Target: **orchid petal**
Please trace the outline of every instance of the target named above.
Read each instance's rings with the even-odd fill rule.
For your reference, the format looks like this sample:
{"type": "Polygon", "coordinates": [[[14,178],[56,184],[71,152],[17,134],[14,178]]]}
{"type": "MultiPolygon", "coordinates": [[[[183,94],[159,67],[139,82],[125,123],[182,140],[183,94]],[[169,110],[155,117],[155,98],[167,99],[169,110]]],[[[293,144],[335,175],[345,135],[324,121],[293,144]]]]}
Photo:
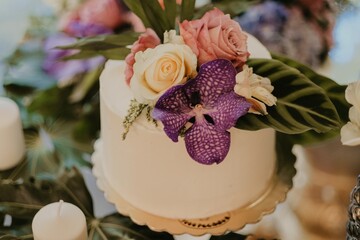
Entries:
{"type": "Polygon", "coordinates": [[[201,65],[200,69],[197,75],[192,82],[186,89],[189,96],[191,93],[199,91],[201,96],[201,101],[204,106],[209,107],[213,107],[220,96],[226,93],[233,91],[235,84],[236,70],[230,61],[223,59],[217,59],[201,65]]]}
{"type": "Polygon", "coordinates": [[[226,131],[218,131],[215,126],[208,122],[204,119],[205,120],[199,122],[195,122],[191,128],[185,133],[185,142],[188,153],[194,160],[200,163],[208,165],[215,163],[219,163],[224,160],[229,150],[230,146],[230,133],[226,131]]]}
{"type": "Polygon", "coordinates": [[[171,88],[164,94],[160,97],[156,104],[152,114],[153,118],[161,121],[164,126],[164,130],[170,139],[171,138],[174,142],[177,142],[179,133],[182,128],[191,117],[193,117],[186,113],[191,112],[191,108],[188,105],[188,99],[182,89],[184,85],[178,85],[171,88]]]}
{"type": "Polygon", "coordinates": [[[220,163],[226,156],[229,150],[230,144],[230,134],[227,130],[234,126],[239,117],[243,116],[248,112],[251,105],[244,97],[237,95],[234,91],[236,71],[231,62],[224,59],[217,59],[202,65],[198,74],[195,78],[190,80],[185,84],[172,87],[161,96],[156,104],[152,114],[155,119],[162,121],[166,133],[174,142],[178,141],[179,133],[192,118],[195,120],[185,133],[185,142],[188,153],[195,161],[204,164],[220,163]]]}
{"type": "Polygon", "coordinates": [[[235,92],[231,92],[221,96],[218,100],[215,107],[213,112],[212,110],[208,115],[213,119],[216,129],[220,131],[224,131],[229,129],[234,126],[238,118],[246,114],[251,106],[251,105],[244,97],[238,96],[235,92]]]}

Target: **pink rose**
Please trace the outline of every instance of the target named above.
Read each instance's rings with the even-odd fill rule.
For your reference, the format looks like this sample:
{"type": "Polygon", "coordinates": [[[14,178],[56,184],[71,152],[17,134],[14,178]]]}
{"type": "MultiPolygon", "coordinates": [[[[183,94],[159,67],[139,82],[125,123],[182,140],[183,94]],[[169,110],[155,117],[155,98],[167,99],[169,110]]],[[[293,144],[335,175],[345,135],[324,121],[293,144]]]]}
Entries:
{"type": "Polygon", "coordinates": [[[111,29],[115,28],[126,21],[126,17],[125,12],[118,3],[114,0],[89,0],[84,2],[80,7],[64,16],[60,21],[59,25],[60,29],[66,32],[68,27],[73,21],[77,21],[84,24],[92,24],[101,25],[111,29]]]}
{"type": "Polygon", "coordinates": [[[184,39],[185,43],[191,48],[198,58],[198,64],[200,65],[206,62],[219,58],[227,59],[231,61],[236,68],[240,69],[246,61],[249,55],[246,42],[247,38],[246,34],[242,30],[239,24],[235,21],[231,19],[229,15],[224,15],[224,13],[218,9],[215,9],[208,12],[199,20],[189,21],[186,20],[180,24],[180,34],[184,39]]]}
{"type": "Polygon", "coordinates": [[[154,48],[161,43],[160,39],[152,29],[148,28],[144,33],[140,35],[138,39],[133,45],[131,49],[131,52],[125,59],[126,66],[125,71],[125,79],[127,84],[129,85],[134,72],[133,71],[133,66],[135,62],[135,54],[140,51],[144,51],[149,48],[154,48]]]}

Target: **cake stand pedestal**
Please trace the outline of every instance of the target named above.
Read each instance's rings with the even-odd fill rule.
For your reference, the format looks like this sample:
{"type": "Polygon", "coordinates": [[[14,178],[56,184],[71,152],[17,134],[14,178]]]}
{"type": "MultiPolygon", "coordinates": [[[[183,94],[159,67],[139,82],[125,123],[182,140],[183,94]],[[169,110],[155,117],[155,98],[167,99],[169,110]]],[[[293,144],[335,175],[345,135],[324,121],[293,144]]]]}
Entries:
{"type": "Polygon", "coordinates": [[[277,168],[273,177],[266,191],[254,202],[246,206],[230,211],[200,219],[175,219],[158,216],[144,211],[135,207],[124,199],[111,185],[104,173],[102,164],[103,162],[102,142],[100,138],[94,145],[95,151],[92,156],[92,160],[94,165],[93,172],[97,180],[97,185],[105,194],[106,199],[110,202],[114,204],[118,212],[131,218],[136,223],[140,225],[146,225],[151,229],[155,231],[164,231],[168,232],[174,236],[176,240],[189,239],[189,235],[201,238],[193,238],[201,240],[207,239],[213,235],[222,235],[231,232],[235,232],[239,230],[249,223],[255,223],[261,220],[264,215],[271,213],[275,210],[277,204],[284,201],[288,192],[291,188],[293,183],[292,180],[296,172],[294,165],[294,161],[289,161],[281,163],[277,162],[277,168]]]}

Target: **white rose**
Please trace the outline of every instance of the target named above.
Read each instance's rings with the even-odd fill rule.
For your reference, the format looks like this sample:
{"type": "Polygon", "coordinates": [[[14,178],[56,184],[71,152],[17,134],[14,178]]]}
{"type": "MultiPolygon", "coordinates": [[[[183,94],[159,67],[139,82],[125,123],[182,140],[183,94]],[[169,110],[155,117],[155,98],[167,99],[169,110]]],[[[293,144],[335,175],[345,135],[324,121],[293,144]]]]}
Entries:
{"type": "Polygon", "coordinates": [[[355,107],[351,107],[349,111],[349,114],[350,122],[349,122],[341,128],[341,142],[345,145],[351,146],[360,145],[360,111],[355,107]]]}
{"type": "Polygon", "coordinates": [[[354,82],[349,84],[347,88],[346,87],[345,96],[346,100],[360,111],[360,80],[356,82],[354,82]]]}
{"type": "Polygon", "coordinates": [[[341,128],[341,140],[344,145],[354,146],[356,145],[360,145],[360,81],[359,81],[349,84],[345,92],[345,96],[347,101],[351,104],[353,105],[349,110],[349,116],[350,122],[349,122],[341,128]]]}
{"type": "Polygon", "coordinates": [[[134,72],[130,82],[130,87],[137,101],[144,104],[155,105],[156,102],[164,92],[174,85],[183,84],[187,79],[195,76],[196,72],[197,60],[196,56],[188,46],[183,44],[176,44],[169,43],[165,44],[161,44],[152,49],[148,49],[143,52],[136,53],[135,58],[135,62],[133,66],[134,72]]]}

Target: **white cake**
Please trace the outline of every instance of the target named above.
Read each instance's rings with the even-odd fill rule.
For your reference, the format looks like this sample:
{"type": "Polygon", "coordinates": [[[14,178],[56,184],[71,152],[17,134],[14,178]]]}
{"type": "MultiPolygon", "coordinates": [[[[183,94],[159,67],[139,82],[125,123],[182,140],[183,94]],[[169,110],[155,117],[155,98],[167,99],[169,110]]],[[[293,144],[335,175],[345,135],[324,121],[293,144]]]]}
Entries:
{"type": "MultiPolygon", "coordinates": [[[[123,122],[133,96],[124,79],[124,61],[108,61],[100,79],[101,123],[102,159],[102,167],[106,180],[116,192],[121,197],[136,208],[154,215],[168,218],[183,219],[205,218],[217,214],[229,211],[252,204],[268,191],[276,168],[275,147],[275,133],[271,128],[258,131],[245,131],[231,128],[231,145],[229,153],[223,162],[217,165],[203,165],[196,162],[189,157],[182,139],[177,143],[172,142],[166,135],[160,122],[158,127],[146,120],[145,115],[138,118],[131,128],[125,140],[122,140],[123,128],[123,122]]],[[[250,37],[249,50],[253,56],[264,56],[264,48],[259,48],[255,41],[250,37]]]]}

